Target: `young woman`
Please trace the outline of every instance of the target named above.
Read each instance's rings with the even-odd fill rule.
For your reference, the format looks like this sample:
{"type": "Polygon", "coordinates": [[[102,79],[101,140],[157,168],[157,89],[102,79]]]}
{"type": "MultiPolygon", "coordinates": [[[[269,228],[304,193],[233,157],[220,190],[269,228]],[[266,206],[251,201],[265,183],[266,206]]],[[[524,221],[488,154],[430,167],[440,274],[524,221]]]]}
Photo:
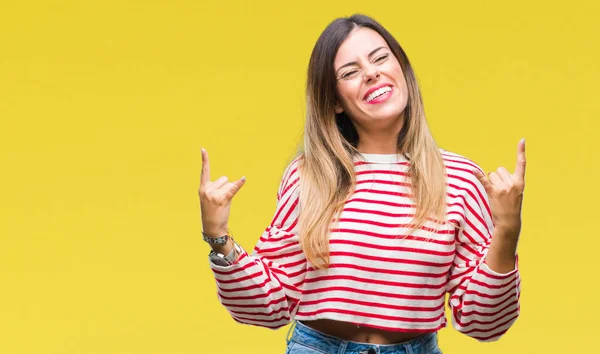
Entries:
{"type": "Polygon", "coordinates": [[[307,112],[303,152],[293,160],[284,173],[278,192],[275,215],[250,255],[235,243],[227,230],[230,202],[246,179],[230,182],[224,177],[210,182],[208,153],[202,149],[203,167],[199,191],[204,239],[211,244],[210,264],[216,280],[219,299],[237,322],[277,329],[293,321],[293,334],[288,340],[288,354],[313,353],[439,353],[436,332],[445,326],[444,301],[448,292],[454,328],[480,341],[495,341],[508,330],[519,314],[520,279],[517,267],[517,243],[520,232],[525,169],[524,139],[518,143],[517,169],[512,174],[502,167],[486,176],[476,164],[462,156],[438,148],[429,132],[416,79],[406,54],[392,35],[373,19],[362,14],[334,20],[320,36],[310,58],[307,86],[307,112]]]}

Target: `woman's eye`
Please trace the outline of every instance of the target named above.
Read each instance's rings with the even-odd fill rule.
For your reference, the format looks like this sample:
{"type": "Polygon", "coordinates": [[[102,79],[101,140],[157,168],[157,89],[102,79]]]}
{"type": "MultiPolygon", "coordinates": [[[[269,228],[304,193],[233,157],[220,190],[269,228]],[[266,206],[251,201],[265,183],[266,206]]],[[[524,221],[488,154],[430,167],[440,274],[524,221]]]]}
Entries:
{"type": "Polygon", "coordinates": [[[386,59],[388,58],[388,54],[384,54],[386,55],[383,55],[375,59],[375,62],[382,62],[386,59]]]}
{"type": "Polygon", "coordinates": [[[342,78],[348,78],[356,74],[359,71],[354,70],[353,71],[347,72],[342,75],[342,78]]]}

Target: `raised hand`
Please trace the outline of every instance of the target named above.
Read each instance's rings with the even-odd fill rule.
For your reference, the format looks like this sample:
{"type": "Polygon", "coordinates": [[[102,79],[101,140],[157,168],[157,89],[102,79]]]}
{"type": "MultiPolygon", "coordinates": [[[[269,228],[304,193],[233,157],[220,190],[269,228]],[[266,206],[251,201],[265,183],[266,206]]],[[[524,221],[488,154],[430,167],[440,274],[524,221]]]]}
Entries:
{"type": "Polygon", "coordinates": [[[227,233],[230,208],[232,199],[244,184],[246,179],[243,177],[239,180],[228,183],[228,178],[224,176],[219,178],[213,182],[210,181],[210,167],[208,154],[205,149],[201,149],[202,159],[202,166],[200,182],[198,191],[200,202],[201,216],[203,232],[208,236],[213,237],[217,237],[222,236],[227,233]]]}
{"type": "Polygon", "coordinates": [[[510,173],[503,167],[499,167],[496,172],[491,172],[488,177],[484,175],[478,170],[474,171],[477,177],[484,187],[488,195],[494,223],[500,234],[512,237],[518,238],[521,227],[521,215],[523,196],[525,185],[525,171],[526,167],[525,146],[525,139],[521,139],[518,144],[517,153],[517,161],[514,173],[510,173]]]}

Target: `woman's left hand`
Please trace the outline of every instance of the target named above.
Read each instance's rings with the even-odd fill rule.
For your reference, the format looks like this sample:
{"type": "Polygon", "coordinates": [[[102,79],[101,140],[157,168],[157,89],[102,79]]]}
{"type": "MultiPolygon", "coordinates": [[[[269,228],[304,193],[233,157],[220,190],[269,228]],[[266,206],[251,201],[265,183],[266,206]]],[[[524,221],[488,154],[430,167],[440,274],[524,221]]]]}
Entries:
{"type": "Polygon", "coordinates": [[[521,227],[521,213],[525,181],[526,158],[525,155],[525,139],[521,139],[518,144],[517,155],[517,163],[514,173],[510,173],[503,167],[499,167],[496,172],[490,172],[487,177],[478,170],[475,170],[475,174],[484,187],[488,195],[489,200],[496,231],[501,234],[514,240],[518,239],[521,227]]]}

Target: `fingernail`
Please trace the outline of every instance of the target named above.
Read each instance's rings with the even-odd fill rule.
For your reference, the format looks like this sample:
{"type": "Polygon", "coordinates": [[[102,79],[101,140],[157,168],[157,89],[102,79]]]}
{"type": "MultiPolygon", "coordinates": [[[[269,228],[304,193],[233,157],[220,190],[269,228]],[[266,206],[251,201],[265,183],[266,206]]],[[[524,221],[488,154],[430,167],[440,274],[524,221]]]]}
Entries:
{"type": "Polygon", "coordinates": [[[525,144],[525,138],[522,138],[520,142],[523,144],[525,144]]]}
{"type": "Polygon", "coordinates": [[[205,149],[201,147],[201,151],[203,154],[207,151],[205,149]]]}
{"type": "Polygon", "coordinates": [[[242,176],[244,177],[241,177],[241,181],[244,182],[245,182],[246,178],[246,176],[242,176]]]}

